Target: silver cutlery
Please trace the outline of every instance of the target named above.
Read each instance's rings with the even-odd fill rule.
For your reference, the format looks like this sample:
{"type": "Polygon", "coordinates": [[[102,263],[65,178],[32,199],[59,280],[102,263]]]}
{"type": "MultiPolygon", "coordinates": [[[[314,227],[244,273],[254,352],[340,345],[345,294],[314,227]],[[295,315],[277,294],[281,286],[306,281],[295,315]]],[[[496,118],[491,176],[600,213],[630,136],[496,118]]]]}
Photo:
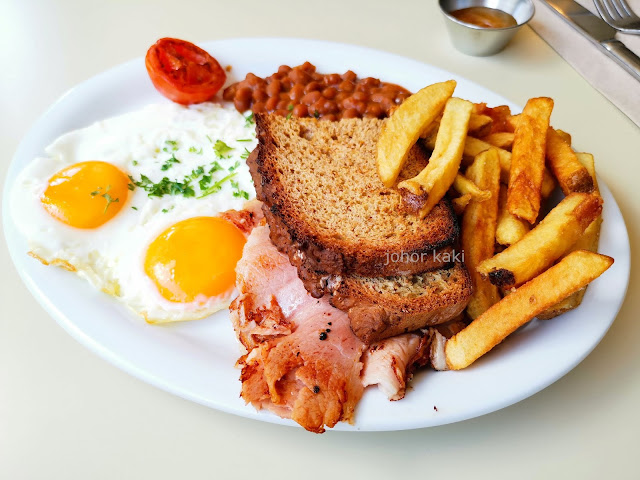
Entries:
{"type": "Polygon", "coordinates": [[[616,30],[599,17],[595,15],[578,3],[572,0],[546,0],[546,4],[551,8],[575,29],[591,41],[638,80],[640,80],[640,58],[630,50],[621,42],[615,39],[616,30]]]}
{"type": "Polygon", "coordinates": [[[595,6],[604,21],[614,28],[624,33],[633,34],[640,34],[640,18],[632,10],[625,0],[594,0],[595,6]]]}

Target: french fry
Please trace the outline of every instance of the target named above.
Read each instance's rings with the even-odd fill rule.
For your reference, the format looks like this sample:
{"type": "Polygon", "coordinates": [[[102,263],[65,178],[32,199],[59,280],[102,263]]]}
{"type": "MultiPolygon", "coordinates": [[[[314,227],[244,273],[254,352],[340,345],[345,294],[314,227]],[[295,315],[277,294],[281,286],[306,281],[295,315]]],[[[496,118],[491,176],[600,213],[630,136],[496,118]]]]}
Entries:
{"type": "MultiPolygon", "coordinates": [[[[511,115],[506,120],[508,130],[514,132],[520,117],[520,115],[511,115]]],[[[556,131],[564,141],[570,145],[572,144],[572,138],[570,134],[565,131],[556,128],[556,131]]]]}
{"type": "Polygon", "coordinates": [[[505,186],[501,186],[499,197],[498,218],[496,232],[496,241],[501,245],[509,246],[515,243],[522,239],[530,230],[530,225],[526,222],[511,214],[507,208],[507,190],[505,186]]]}
{"type": "Polygon", "coordinates": [[[514,137],[514,133],[510,132],[496,132],[483,137],[483,141],[484,141],[496,147],[511,151],[513,143],[514,137]]]}
{"type": "Polygon", "coordinates": [[[487,107],[486,103],[481,103],[477,104],[474,104],[474,113],[480,115],[485,115],[490,117],[492,121],[491,133],[510,131],[513,132],[513,129],[509,130],[509,125],[507,121],[511,115],[510,108],[504,105],[493,107],[487,107]]]}
{"type": "Polygon", "coordinates": [[[493,122],[492,118],[486,115],[476,114],[472,113],[470,119],[469,123],[468,134],[478,137],[483,137],[489,134],[491,130],[493,122]]]}
{"type": "Polygon", "coordinates": [[[568,144],[571,146],[572,142],[572,138],[570,134],[562,130],[558,129],[556,129],[556,133],[568,144]]]}
{"type": "Polygon", "coordinates": [[[416,142],[422,133],[440,114],[453,93],[457,83],[451,80],[446,82],[439,83],[428,86],[407,98],[384,123],[377,144],[377,163],[379,176],[386,187],[392,187],[396,181],[399,174],[407,159],[409,150],[416,142]]]}
{"type": "Polygon", "coordinates": [[[576,155],[569,144],[564,141],[557,131],[550,127],[547,132],[546,149],[546,158],[548,167],[552,171],[565,195],[574,192],[582,192],[589,193],[594,189],[593,180],[587,169],[580,163],[576,155]]]}
{"type": "Polygon", "coordinates": [[[545,97],[533,98],[528,101],[518,121],[513,142],[510,174],[509,178],[507,207],[512,214],[533,224],[536,222],[541,205],[543,173],[545,166],[545,156],[546,138],[551,112],[553,108],[553,100],[545,97]]]}
{"type": "Polygon", "coordinates": [[[473,198],[471,194],[465,194],[453,199],[452,204],[454,211],[457,215],[462,215],[466,208],[473,198]]]}
{"type": "Polygon", "coordinates": [[[465,254],[464,261],[470,273],[474,289],[467,308],[468,315],[474,319],[500,300],[499,290],[475,270],[480,261],[493,257],[498,209],[498,197],[500,186],[500,166],[497,152],[492,148],[477,156],[473,164],[467,169],[466,176],[482,189],[489,193],[489,198],[483,201],[474,198],[466,208],[462,220],[462,232],[461,237],[462,247],[465,254]]]}
{"type": "Polygon", "coordinates": [[[568,252],[592,221],[600,215],[602,208],[602,200],[599,196],[582,193],[572,193],[555,206],[540,223],[520,240],[495,256],[480,263],[477,269],[479,273],[488,278],[495,285],[505,288],[516,286],[528,281],[543,271],[559,258],[568,252]]]}
{"type": "Polygon", "coordinates": [[[417,176],[401,182],[398,186],[418,195],[427,192],[426,202],[419,212],[419,217],[424,218],[431,210],[444,196],[453,183],[459,170],[472,108],[472,104],[468,101],[456,98],[452,98],[447,101],[438,133],[434,150],[428,164],[417,176]]]}
{"type": "MultiPolygon", "coordinates": [[[[456,191],[462,195],[469,194],[473,197],[474,200],[481,202],[487,200],[492,196],[490,191],[480,189],[475,183],[465,176],[458,173],[453,183],[453,187],[456,191]]],[[[497,159],[497,152],[496,154],[495,154],[497,159]]]]}
{"type": "MultiPolygon", "coordinates": [[[[476,156],[486,150],[494,146],[482,140],[468,136],[466,140],[463,155],[463,164],[467,166],[471,164],[476,156]]],[[[506,150],[498,148],[497,151],[499,156],[501,168],[501,181],[506,184],[508,183],[511,164],[512,153],[506,150]]],[[[552,193],[556,186],[556,183],[549,171],[545,167],[543,176],[542,195],[545,199],[552,193]]],[[[432,135],[425,140],[425,145],[428,149],[433,150],[435,146],[435,136],[432,135]]]]}
{"type": "MultiPolygon", "coordinates": [[[[477,114],[472,112],[469,123],[468,135],[479,137],[484,137],[490,133],[492,124],[492,120],[490,116],[477,114]]],[[[425,139],[432,135],[436,134],[441,120],[441,114],[421,133],[420,137],[425,139]]]]}
{"type": "Polygon", "coordinates": [[[445,349],[445,356],[448,367],[456,371],[467,367],[502,341],[509,335],[543,311],[584,287],[603,273],[612,265],[614,260],[610,257],[581,250],[573,252],[558,263],[516,290],[491,307],[464,329],[446,342],[445,349]]]}
{"type": "MultiPolygon", "coordinates": [[[[578,240],[571,250],[585,250],[593,252],[597,252],[602,221],[602,216],[600,215],[588,226],[584,233],[578,240]]],[[[546,320],[550,319],[575,308],[580,305],[586,291],[585,287],[538,315],[538,318],[546,320]]],[[[599,195],[596,176],[593,155],[586,153],[576,153],[578,159],[587,169],[592,177],[594,184],[594,194],[599,195]]]]}

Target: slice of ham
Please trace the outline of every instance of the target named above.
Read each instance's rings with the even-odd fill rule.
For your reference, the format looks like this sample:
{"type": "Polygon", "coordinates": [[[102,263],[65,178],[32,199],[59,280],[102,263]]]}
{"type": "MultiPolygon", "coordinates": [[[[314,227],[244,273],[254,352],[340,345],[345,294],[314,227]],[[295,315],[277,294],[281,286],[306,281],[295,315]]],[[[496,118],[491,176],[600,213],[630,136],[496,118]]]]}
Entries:
{"type": "Polygon", "coordinates": [[[352,333],[347,314],[333,307],[324,299],[316,299],[309,295],[287,257],[279,252],[270,240],[268,226],[262,225],[254,228],[247,240],[242,257],[236,266],[238,295],[230,307],[232,322],[238,339],[246,351],[236,364],[241,368],[241,397],[257,409],[266,409],[285,418],[291,418],[308,430],[319,433],[341,421],[352,422],[356,405],[367,385],[377,385],[392,401],[403,398],[413,369],[430,363],[431,341],[435,335],[435,329],[397,336],[367,347],[352,333]]]}
{"type": "Polygon", "coordinates": [[[362,364],[360,360],[365,346],[351,332],[346,313],[331,307],[327,301],[314,299],[307,293],[287,257],[277,251],[269,239],[269,227],[259,226],[253,230],[247,241],[242,258],[236,267],[238,288],[241,293],[230,307],[232,321],[239,340],[249,352],[237,362],[242,368],[242,397],[259,409],[266,408],[283,417],[290,417],[308,430],[319,433],[341,421],[352,422],[356,404],[362,396],[364,387],[360,379],[362,364]]]}
{"type": "Polygon", "coordinates": [[[421,354],[422,335],[411,333],[389,338],[372,345],[368,348],[363,357],[364,366],[362,380],[365,387],[371,385],[378,385],[379,389],[391,400],[399,400],[403,398],[413,365],[421,354]]]}

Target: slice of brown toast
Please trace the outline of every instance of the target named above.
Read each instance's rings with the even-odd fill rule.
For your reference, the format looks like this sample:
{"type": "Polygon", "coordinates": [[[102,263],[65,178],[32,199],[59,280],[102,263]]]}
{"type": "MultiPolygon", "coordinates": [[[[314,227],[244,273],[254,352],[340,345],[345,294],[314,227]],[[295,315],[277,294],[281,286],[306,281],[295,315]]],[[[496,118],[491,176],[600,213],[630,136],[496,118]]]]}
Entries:
{"type": "Polygon", "coordinates": [[[326,283],[326,289],[331,296],[330,303],[335,307],[347,312],[349,316],[352,330],[361,340],[368,344],[393,336],[446,322],[460,314],[466,306],[472,293],[472,283],[468,272],[462,263],[455,263],[453,267],[414,275],[372,278],[357,275],[339,276],[330,276],[326,283]]]}
{"type": "MultiPolygon", "coordinates": [[[[287,118],[277,115],[255,114],[259,144],[248,162],[253,176],[258,198],[263,201],[266,218],[271,228],[272,241],[282,251],[286,252],[303,277],[305,271],[329,274],[355,274],[372,277],[415,274],[448,266],[452,262],[449,254],[460,230],[448,199],[441,201],[424,220],[418,218],[396,188],[385,188],[377,175],[376,162],[376,145],[383,119],[345,119],[334,122],[305,118],[287,118]]],[[[427,155],[417,144],[410,152],[408,161],[398,181],[415,176],[427,163],[427,155]]]]}

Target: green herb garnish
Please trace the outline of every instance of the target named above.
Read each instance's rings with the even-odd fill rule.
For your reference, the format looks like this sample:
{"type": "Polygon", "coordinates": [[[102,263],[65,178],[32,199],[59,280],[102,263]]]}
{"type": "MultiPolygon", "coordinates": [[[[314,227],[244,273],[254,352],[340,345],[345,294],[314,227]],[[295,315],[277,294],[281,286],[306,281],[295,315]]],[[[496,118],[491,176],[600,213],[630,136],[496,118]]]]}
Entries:
{"type": "Polygon", "coordinates": [[[202,155],[203,151],[203,149],[201,148],[198,150],[195,146],[191,146],[189,149],[190,154],[191,153],[195,153],[199,155],[202,155]]]}
{"type": "Polygon", "coordinates": [[[232,179],[238,173],[235,172],[228,175],[217,181],[212,185],[202,192],[198,198],[202,198],[211,194],[216,193],[220,191],[224,183],[232,179]]]}
{"type": "Polygon", "coordinates": [[[251,153],[247,148],[245,148],[243,153],[240,156],[241,159],[246,160],[251,153]]]}
{"type": "Polygon", "coordinates": [[[255,123],[254,120],[254,116],[253,112],[246,117],[245,118],[245,127],[249,127],[255,123]]]}
{"type": "Polygon", "coordinates": [[[213,149],[218,158],[228,158],[224,156],[232,151],[233,147],[228,146],[225,142],[221,140],[217,140],[214,145],[213,149]]]}
{"type": "Polygon", "coordinates": [[[164,171],[168,170],[173,164],[177,163],[181,163],[175,156],[173,153],[171,157],[161,166],[161,170],[164,171]]]}
{"type": "Polygon", "coordinates": [[[165,195],[182,195],[186,197],[195,197],[195,192],[190,184],[190,179],[188,178],[181,182],[173,181],[165,177],[160,181],[156,183],[152,182],[149,178],[142,174],[140,181],[136,181],[130,176],[129,178],[135,186],[142,188],[146,191],[149,197],[162,197],[165,195]]]}

